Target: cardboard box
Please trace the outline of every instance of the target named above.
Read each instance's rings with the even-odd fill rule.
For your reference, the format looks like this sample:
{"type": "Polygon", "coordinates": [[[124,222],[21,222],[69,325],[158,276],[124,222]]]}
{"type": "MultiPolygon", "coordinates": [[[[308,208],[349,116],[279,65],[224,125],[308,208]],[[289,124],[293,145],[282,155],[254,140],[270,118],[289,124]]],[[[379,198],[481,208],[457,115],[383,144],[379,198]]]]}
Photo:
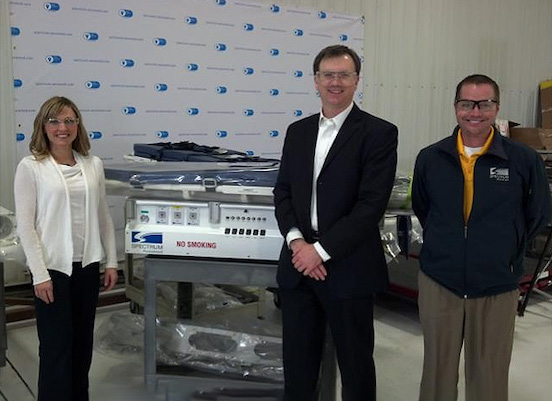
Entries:
{"type": "Polygon", "coordinates": [[[540,83],[540,98],[541,120],[541,128],[552,129],[552,80],[547,81],[540,83]]]}
{"type": "Polygon", "coordinates": [[[552,150],[552,129],[535,128],[523,127],[515,127],[510,130],[510,137],[531,147],[538,150],[552,150]]]}

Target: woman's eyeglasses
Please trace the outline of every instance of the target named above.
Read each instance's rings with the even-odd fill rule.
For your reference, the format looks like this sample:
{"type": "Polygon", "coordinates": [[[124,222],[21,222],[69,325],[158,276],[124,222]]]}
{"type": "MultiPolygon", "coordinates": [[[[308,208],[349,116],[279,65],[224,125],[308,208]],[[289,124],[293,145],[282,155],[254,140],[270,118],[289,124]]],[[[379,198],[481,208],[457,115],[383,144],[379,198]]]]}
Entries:
{"type": "Polygon", "coordinates": [[[61,126],[61,124],[64,124],[66,128],[71,128],[79,124],[79,119],[77,118],[67,118],[63,120],[62,120],[55,118],[49,118],[46,120],[46,124],[51,127],[57,128],[61,126]]]}

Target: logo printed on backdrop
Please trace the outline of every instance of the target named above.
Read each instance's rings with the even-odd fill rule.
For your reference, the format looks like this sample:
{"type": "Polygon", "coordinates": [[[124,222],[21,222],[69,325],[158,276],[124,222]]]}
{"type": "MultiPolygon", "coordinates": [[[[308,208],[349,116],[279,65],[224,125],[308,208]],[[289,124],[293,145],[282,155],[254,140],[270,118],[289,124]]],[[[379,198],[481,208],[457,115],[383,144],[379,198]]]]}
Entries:
{"type": "Polygon", "coordinates": [[[186,23],[189,25],[193,25],[197,24],[198,20],[197,17],[189,16],[186,19],[186,23]]]}
{"type": "Polygon", "coordinates": [[[227,87],[225,86],[217,86],[215,90],[217,94],[226,94],[227,92],[227,87]]]}
{"type": "Polygon", "coordinates": [[[278,137],[279,135],[279,131],[277,130],[272,130],[269,132],[269,136],[272,137],[278,137]]]}
{"type": "Polygon", "coordinates": [[[254,69],[251,67],[245,67],[243,70],[244,75],[253,75],[254,73],[254,69]]]}
{"type": "Polygon", "coordinates": [[[132,106],[126,106],[122,108],[121,111],[123,115],[132,115],[136,113],[136,108],[132,106]]]}
{"type": "Polygon", "coordinates": [[[19,79],[14,79],[14,86],[15,88],[19,88],[23,86],[23,81],[19,79]]]}
{"type": "Polygon", "coordinates": [[[86,81],[85,83],[85,87],[88,89],[99,89],[101,85],[99,81],[86,81]]]}
{"type": "Polygon", "coordinates": [[[58,55],[49,55],[45,57],[46,62],[49,64],[58,64],[62,63],[62,57],[58,55]]]}
{"type": "Polygon", "coordinates": [[[254,29],[254,25],[250,23],[246,23],[243,25],[243,29],[246,31],[253,31],[254,29]]]}
{"type": "Polygon", "coordinates": [[[220,138],[224,138],[228,136],[228,132],[225,130],[217,130],[216,132],[216,136],[220,138]]]}
{"type": "Polygon", "coordinates": [[[191,115],[194,116],[199,114],[199,109],[197,108],[191,107],[193,108],[188,108],[187,113],[189,114],[187,115],[191,115]]]}
{"type": "Polygon", "coordinates": [[[88,132],[90,140],[97,140],[102,139],[103,135],[102,132],[98,131],[90,131],[88,132]]]}
{"type": "Polygon", "coordinates": [[[162,47],[166,46],[167,42],[168,41],[164,38],[158,37],[153,39],[153,43],[155,46],[162,47]]]}
{"type": "Polygon", "coordinates": [[[254,110],[252,109],[244,109],[243,114],[243,115],[247,117],[255,115],[254,114],[254,110]]]}
{"type": "Polygon", "coordinates": [[[133,11],[128,9],[120,9],[119,11],[119,15],[123,18],[132,18],[133,16],[133,11]]]}
{"type": "Polygon", "coordinates": [[[47,2],[45,3],[44,4],[44,9],[51,12],[56,12],[60,10],[60,5],[59,3],[51,2],[47,2]]]}
{"type": "Polygon", "coordinates": [[[187,69],[190,71],[195,71],[199,70],[199,65],[195,63],[190,63],[187,65],[187,69]]]}
{"type": "Polygon", "coordinates": [[[272,4],[274,5],[271,5],[270,10],[272,13],[279,13],[280,11],[280,6],[276,4],[272,4]]]}
{"type": "Polygon", "coordinates": [[[343,42],[346,41],[348,41],[348,36],[346,34],[343,34],[339,35],[339,40],[343,42]]]}
{"type": "Polygon", "coordinates": [[[154,87],[156,92],[162,92],[167,91],[168,87],[167,84],[163,83],[156,83],[154,87]]]}
{"type": "Polygon", "coordinates": [[[11,27],[11,35],[14,36],[19,36],[21,32],[19,28],[17,27],[11,27]]]}
{"type": "Polygon", "coordinates": [[[95,32],[87,32],[83,34],[83,38],[87,41],[97,41],[99,38],[99,34],[95,32]]]}
{"type": "Polygon", "coordinates": [[[319,11],[318,14],[318,18],[322,19],[326,19],[327,17],[327,13],[324,11],[319,11]]]}
{"type": "Polygon", "coordinates": [[[156,132],[156,137],[162,139],[168,138],[169,137],[169,133],[170,132],[161,130],[156,132]]]}
{"type": "Polygon", "coordinates": [[[279,49],[275,48],[271,48],[273,49],[270,49],[270,55],[273,56],[278,56],[280,52],[279,49]]]}
{"type": "Polygon", "coordinates": [[[134,67],[135,63],[134,60],[130,59],[121,59],[120,62],[120,66],[125,68],[129,68],[134,67]]]}
{"type": "Polygon", "coordinates": [[[215,43],[215,47],[214,45],[216,51],[221,51],[219,52],[226,51],[227,47],[226,44],[222,43],[217,43],[216,45],[215,43]]]}
{"type": "Polygon", "coordinates": [[[22,133],[16,133],[16,141],[19,142],[24,141],[25,139],[25,135],[22,133]]]}

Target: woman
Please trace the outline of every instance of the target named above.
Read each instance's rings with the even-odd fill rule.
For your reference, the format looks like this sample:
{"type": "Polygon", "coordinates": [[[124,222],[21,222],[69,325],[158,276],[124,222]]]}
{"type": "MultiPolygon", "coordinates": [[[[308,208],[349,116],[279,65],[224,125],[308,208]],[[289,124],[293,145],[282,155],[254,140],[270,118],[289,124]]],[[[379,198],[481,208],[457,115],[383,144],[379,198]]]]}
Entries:
{"type": "Polygon", "coordinates": [[[105,196],[104,174],[101,160],[97,157],[89,155],[90,143],[77,106],[69,99],[57,96],[45,101],[35,119],[30,148],[32,155],[23,158],[17,167],[14,186],[16,209],[17,228],[33,279],[36,317],[39,340],[39,358],[38,401],[88,401],[88,374],[92,357],[94,320],[100,282],[99,263],[105,250],[107,261],[103,283],[106,290],[112,289],[117,280],[117,264],[114,229],[105,196]]]}

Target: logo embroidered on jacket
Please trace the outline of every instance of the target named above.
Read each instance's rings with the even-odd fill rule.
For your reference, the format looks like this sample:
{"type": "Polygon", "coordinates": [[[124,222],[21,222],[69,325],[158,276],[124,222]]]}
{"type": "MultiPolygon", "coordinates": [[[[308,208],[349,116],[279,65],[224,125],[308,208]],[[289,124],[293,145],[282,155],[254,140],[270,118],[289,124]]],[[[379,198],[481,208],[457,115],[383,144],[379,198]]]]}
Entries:
{"type": "Polygon", "coordinates": [[[509,180],[509,169],[505,168],[491,167],[490,170],[490,174],[489,178],[491,179],[495,179],[497,181],[504,182],[508,182],[509,180]]]}

